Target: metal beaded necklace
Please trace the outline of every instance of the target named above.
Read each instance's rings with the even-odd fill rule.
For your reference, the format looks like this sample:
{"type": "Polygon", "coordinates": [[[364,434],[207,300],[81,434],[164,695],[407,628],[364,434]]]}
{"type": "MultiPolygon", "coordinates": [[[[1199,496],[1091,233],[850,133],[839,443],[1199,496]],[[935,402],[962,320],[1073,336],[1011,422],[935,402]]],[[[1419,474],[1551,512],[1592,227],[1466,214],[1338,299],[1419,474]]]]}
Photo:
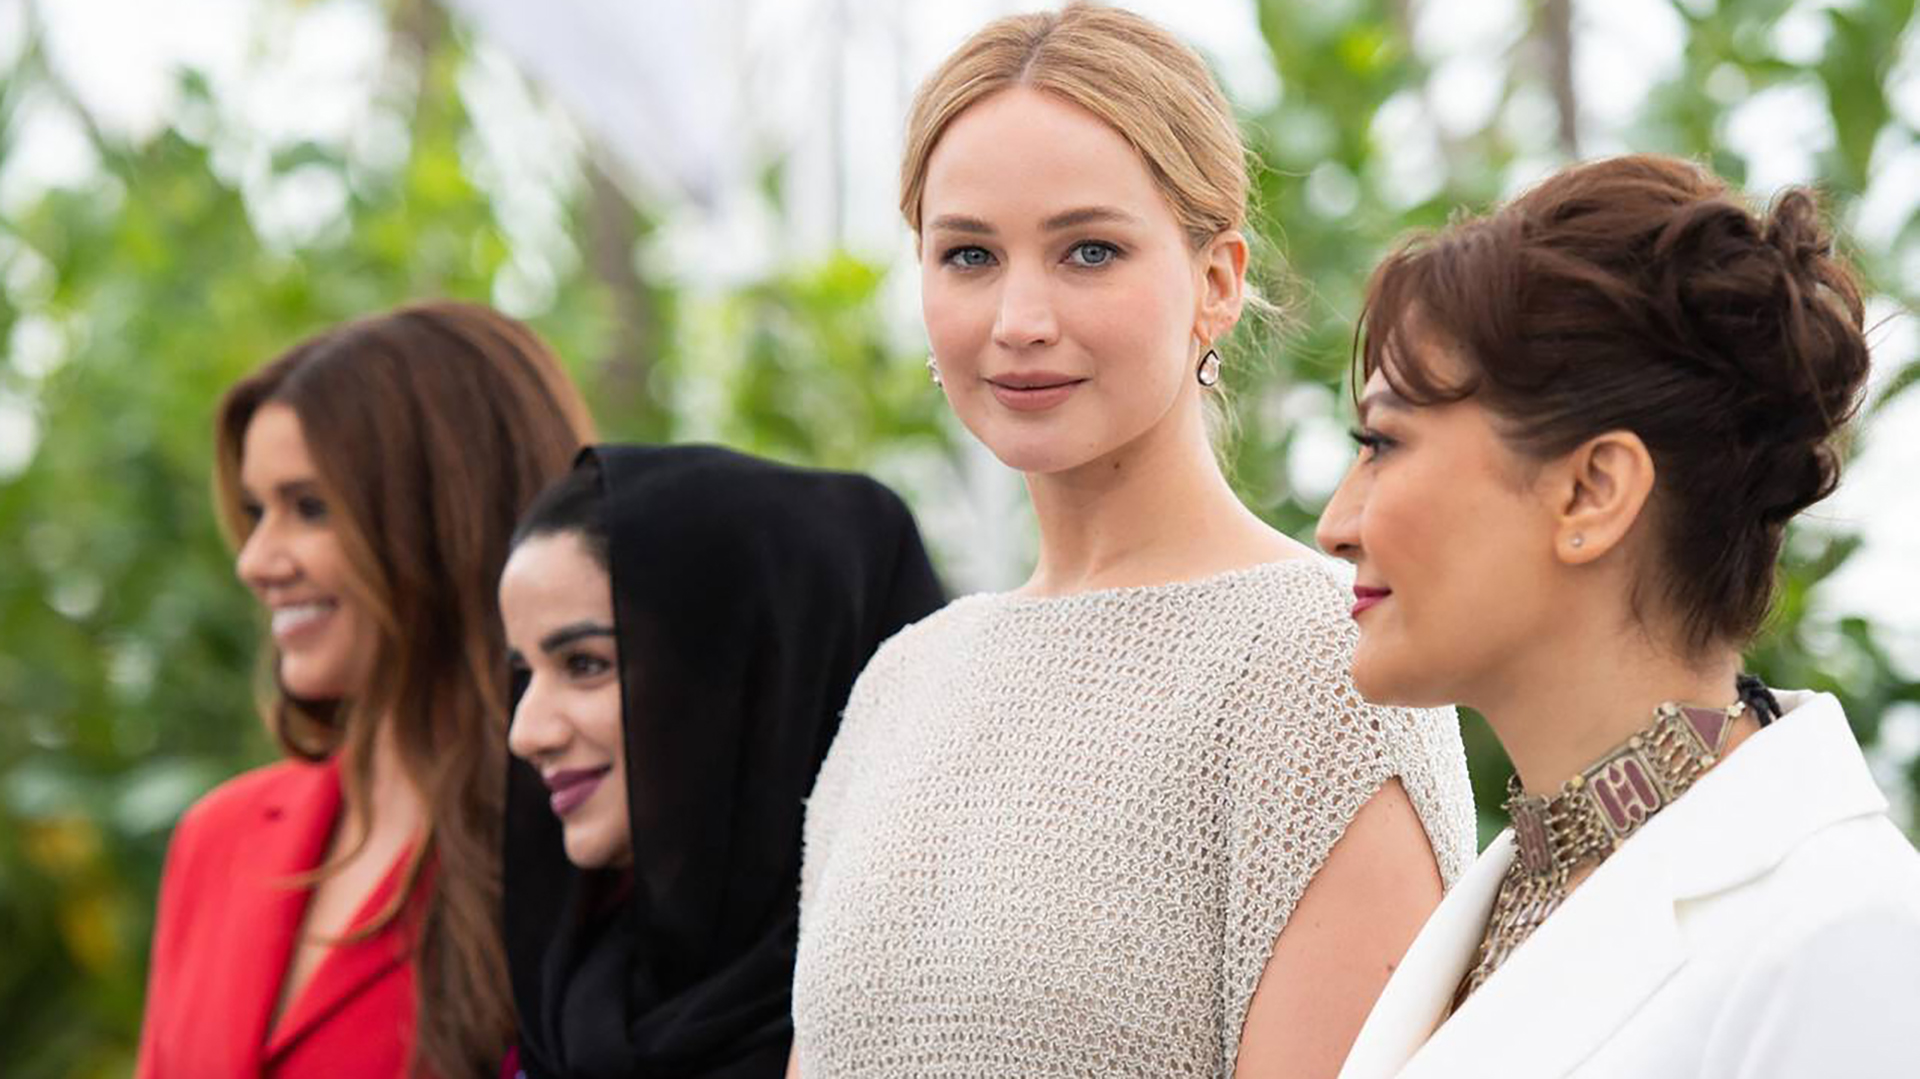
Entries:
{"type": "Polygon", "coordinates": [[[1569,780],[1550,798],[1524,795],[1516,776],[1510,779],[1506,809],[1513,823],[1516,856],[1500,885],[1485,934],[1452,1003],[1455,1010],[1564,902],[1573,871],[1603,861],[1647,820],[1687,791],[1722,755],[1735,721],[1751,706],[1763,727],[1781,713],[1777,702],[1759,680],[1743,674],[1738,681],[1739,699],[1724,708],[1701,708],[1667,702],[1656,708],[1653,722],[1569,780]]]}

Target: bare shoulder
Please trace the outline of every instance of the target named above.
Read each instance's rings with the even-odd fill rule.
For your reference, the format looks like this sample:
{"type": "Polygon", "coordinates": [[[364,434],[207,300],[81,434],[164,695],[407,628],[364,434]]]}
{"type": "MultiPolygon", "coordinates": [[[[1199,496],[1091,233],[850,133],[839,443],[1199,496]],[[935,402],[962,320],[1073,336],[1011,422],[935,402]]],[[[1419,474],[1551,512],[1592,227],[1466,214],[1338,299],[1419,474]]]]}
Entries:
{"type": "Polygon", "coordinates": [[[1442,897],[1441,874],[1424,827],[1406,790],[1397,779],[1390,779],[1360,808],[1307,887],[1287,921],[1255,991],[1243,1025],[1237,1076],[1334,1077],[1385,983],[1442,897]]]}

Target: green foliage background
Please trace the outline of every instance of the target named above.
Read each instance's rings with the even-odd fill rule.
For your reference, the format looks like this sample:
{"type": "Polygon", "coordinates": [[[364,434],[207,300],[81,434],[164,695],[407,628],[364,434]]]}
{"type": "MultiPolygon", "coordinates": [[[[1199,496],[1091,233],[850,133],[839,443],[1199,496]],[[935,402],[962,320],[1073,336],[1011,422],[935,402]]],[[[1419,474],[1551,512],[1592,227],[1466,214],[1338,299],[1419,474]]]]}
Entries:
{"type": "MultiPolygon", "coordinates": [[[[274,158],[276,177],[317,168],[348,180],[342,220],[293,245],[263,236],[241,185],[219,166],[204,116],[220,116],[202,80],[186,72],[180,121],[138,145],[87,126],[102,168],[88,181],[48,191],[0,224],[0,405],[31,416],[40,438],[29,460],[0,476],[0,1055],[12,1077],[125,1075],[138,1029],[152,905],[168,831],[182,809],[211,785],[273,753],[252,711],[259,615],[236,581],[210,509],[210,414],[224,386],[303,335],[336,321],[422,295],[492,299],[514,251],[496,204],[462,150],[473,126],[457,84],[472,45],[425,1],[390,6],[397,50],[379,107],[402,121],[410,139],[399,160],[370,168],[339,146],[305,144],[274,158]]],[[[565,192],[575,249],[557,262],[550,303],[531,320],[572,363],[609,437],[665,439],[696,434],[791,460],[901,472],[900,461],[957,461],[961,450],[912,348],[901,346],[882,313],[889,268],[843,254],[784,268],[722,295],[685,295],[635,270],[653,221],[582,157],[565,192]]],[[[1259,20],[1283,88],[1279,104],[1244,119],[1258,156],[1263,246],[1286,261],[1295,326],[1280,339],[1246,340],[1236,366],[1234,479],[1249,501],[1279,526],[1302,535],[1319,509],[1288,483],[1300,400],[1326,402],[1340,392],[1358,291],[1372,262],[1408,227],[1440,225],[1456,205],[1483,206],[1498,197],[1509,165],[1539,151],[1500,126],[1449,140],[1429,197],[1401,206],[1370,125],[1383,104],[1422,87],[1430,73],[1410,42],[1408,2],[1259,0],[1259,20]]],[[[1774,53],[1770,31],[1787,0],[1675,2],[1687,35],[1683,71],[1652,96],[1630,133],[1634,147],[1699,155],[1738,182],[1747,164],[1723,145],[1728,105],[1701,88],[1734,72],[1748,91],[1806,81],[1822,90],[1835,136],[1818,165],[1837,214],[1862,193],[1881,155],[1916,138],[1887,101],[1887,72],[1911,33],[1912,2],[1875,0],[1817,10],[1829,27],[1822,55],[1792,63],[1774,53]]],[[[1813,618],[1821,584],[1856,549],[1853,537],[1823,533],[1795,540],[1780,617],[1752,661],[1774,683],[1837,691],[1870,741],[1888,704],[1920,701],[1870,625],[1813,618]]],[[[1568,14],[1566,0],[1538,0],[1503,70],[1505,93],[1554,96],[1564,79],[1553,43],[1568,14]]],[[[24,102],[53,100],[84,118],[80,105],[33,42],[0,81],[0,164],[13,147],[24,102]]],[[[1856,252],[1877,290],[1909,308],[1913,295],[1897,270],[1920,225],[1910,220],[1893,246],[1856,252]]],[[[1481,724],[1468,720],[1481,805],[1496,807],[1506,765],[1481,724]]],[[[1551,152],[1577,150],[1563,130],[1551,152]]]]}

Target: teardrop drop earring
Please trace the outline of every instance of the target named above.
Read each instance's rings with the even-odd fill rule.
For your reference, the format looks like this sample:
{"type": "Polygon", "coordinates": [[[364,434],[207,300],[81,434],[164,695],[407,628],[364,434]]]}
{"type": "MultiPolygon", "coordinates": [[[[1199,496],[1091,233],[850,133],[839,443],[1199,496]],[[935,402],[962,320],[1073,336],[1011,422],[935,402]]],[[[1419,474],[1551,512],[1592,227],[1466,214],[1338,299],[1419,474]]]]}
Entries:
{"type": "Polygon", "coordinates": [[[944,386],[943,380],[936,359],[933,354],[929,353],[925,362],[932,384],[939,388],[944,386]]]}
{"type": "Polygon", "coordinates": [[[1217,351],[1210,347],[1200,361],[1196,373],[1196,379],[1201,386],[1210,388],[1218,384],[1221,378],[1222,361],[1217,351]]]}

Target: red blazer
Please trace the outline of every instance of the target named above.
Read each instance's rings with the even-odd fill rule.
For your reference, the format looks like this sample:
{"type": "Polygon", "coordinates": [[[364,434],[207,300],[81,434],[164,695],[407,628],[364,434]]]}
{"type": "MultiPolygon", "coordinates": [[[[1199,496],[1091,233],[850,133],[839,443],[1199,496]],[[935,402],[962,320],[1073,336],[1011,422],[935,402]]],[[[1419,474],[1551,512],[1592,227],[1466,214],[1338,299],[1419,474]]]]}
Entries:
{"type": "MultiPolygon", "coordinates": [[[[172,835],[161,890],[136,1079],[218,1079],[259,1076],[287,1079],[406,1076],[414,1045],[415,1005],[408,935],[399,918],[371,938],[333,947],[276,1025],[269,1027],[310,893],[288,879],[317,867],[326,853],[343,799],[337,765],[285,761],[243,774],[206,795],[185,814],[172,835]]],[[[362,925],[389,902],[400,882],[404,854],[357,913],[353,925],[362,925]]]]}

